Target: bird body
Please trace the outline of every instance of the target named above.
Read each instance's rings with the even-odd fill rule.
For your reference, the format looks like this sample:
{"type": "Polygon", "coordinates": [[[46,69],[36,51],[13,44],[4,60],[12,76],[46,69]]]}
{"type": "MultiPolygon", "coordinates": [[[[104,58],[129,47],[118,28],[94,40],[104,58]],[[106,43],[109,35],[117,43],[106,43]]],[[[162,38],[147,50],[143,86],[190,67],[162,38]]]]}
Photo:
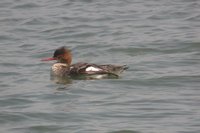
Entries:
{"type": "Polygon", "coordinates": [[[109,64],[101,65],[89,63],[85,63],[79,62],[80,63],[71,64],[72,60],[72,58],[71,51],[65,48],[66,47],[60,47],[62,48],[58,48],[54,53],[54,55],[52,58],[48,58],[41,60],[44,61],[57,60],[57,62],[52,66],[51,71],[52,75],[59,76],[72,76],[70,77],[85,76],[94,77],[94,76],[99,78],[102,77],[113,76],[117,77],[125,70],[129,68],[125,65],[113,65],[109,64]]]}

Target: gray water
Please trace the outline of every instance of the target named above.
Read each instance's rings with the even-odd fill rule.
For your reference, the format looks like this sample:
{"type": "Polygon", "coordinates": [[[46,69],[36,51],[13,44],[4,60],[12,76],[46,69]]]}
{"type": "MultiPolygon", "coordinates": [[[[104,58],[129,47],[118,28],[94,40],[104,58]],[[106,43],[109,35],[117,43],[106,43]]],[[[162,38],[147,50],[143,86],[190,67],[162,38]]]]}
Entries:
{"type": "Polygon", "coordinates": [[[0,7],[0,108],[0,132],[3,133],[200,133],[200,22],[200,0],[194,0],[86,0],[0,0],[0,7]],[[66,83],[57,83],[50,80],[50,68],[53,62],[45,63],[40,61],[42,58],[51,57],[55,49],[61,46],[65,46],[72,50],[74,63],[79,61],[86,62],[104,64],[128,64],[129,70],[122,74],[119,79],[88,80],[70,80],[66,83]]]}

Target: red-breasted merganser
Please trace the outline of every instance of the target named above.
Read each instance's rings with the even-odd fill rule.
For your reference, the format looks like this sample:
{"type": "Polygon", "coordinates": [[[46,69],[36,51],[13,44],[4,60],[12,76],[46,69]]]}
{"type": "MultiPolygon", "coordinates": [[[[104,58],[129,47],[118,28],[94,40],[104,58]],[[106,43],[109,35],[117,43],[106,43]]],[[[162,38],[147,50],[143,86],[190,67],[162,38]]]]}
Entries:
{"type": "Polygon", "coordinates": [[[71,51],[65,48],[66,47],[62,47],[57,49],[56,49],[52,58],[48,58],[42,59],[42,61],[46,61],[57,60],[57,63],[53,64],[52,68],[51,69],[53,75],[58,76],[72,76],[70,77],[77,76],[98,76],[95,78],[104,78],[109,76],[113,76],[117,77],[125,70],[129,68],[125,65],[120,66],[116,65],[109,65],[111,64],[104,65],[100,65],[88,63],[81,63],[71,64],[72,60],[72,56],[71,51]]]}

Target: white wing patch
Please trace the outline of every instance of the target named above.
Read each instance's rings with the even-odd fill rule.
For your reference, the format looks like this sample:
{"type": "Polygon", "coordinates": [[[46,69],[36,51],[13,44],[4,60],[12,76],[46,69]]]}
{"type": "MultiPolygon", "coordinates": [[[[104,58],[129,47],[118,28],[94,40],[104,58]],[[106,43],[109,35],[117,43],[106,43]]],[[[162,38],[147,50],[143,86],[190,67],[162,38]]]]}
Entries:
{"type": "Polygon", "coordinates": [[[86,69],[87,72],[92,71],[94,72],[95,70],[96,72],[102,70],[100,68],[96,68],[92,66],[91,66],[87,68],[86,69]]]}

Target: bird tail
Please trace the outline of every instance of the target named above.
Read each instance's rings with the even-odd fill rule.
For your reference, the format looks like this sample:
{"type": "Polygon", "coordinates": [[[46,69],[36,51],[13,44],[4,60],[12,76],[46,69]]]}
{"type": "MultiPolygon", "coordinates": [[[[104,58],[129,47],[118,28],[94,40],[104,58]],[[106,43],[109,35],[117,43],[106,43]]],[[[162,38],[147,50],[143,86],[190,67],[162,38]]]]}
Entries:
{"type": "Polygon", "coordinates": [[[101,66],[105,69],[104,70],[108,71],[106,72],[112,75],[119,76],[123,71],[128,69],[128,66],[126,65],[119,66],[113,65],[103,65],[101,66]]]}

